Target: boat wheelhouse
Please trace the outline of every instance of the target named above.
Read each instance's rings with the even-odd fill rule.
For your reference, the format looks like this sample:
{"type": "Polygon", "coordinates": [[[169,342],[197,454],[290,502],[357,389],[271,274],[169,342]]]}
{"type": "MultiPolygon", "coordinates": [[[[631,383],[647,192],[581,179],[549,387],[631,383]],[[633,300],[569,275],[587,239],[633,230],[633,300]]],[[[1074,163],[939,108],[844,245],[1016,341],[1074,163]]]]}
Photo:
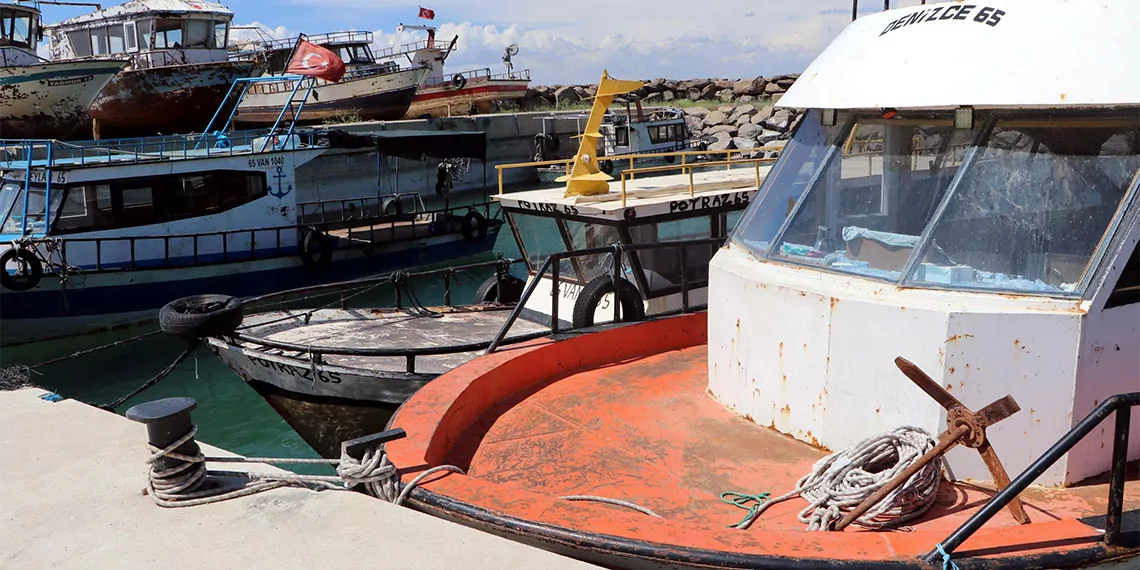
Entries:
{"type": "Polygon", "coordinates": [[[447,42],[436,41],[436,27],[406,25],[400,24],[398,31],[419,30],[426,32],[428,38],[404,46],[400,49],[412,65],[427,67],[429,71],[422,80],[415,97],[406,114],[406,118],[440,117],[493,112],[499,110],[500,103],[519,99],[524,96],[530,81],[529,69],[515,71],[512,58],[518,54],[518,45],[512,44],[506,47],[502,59],[506,68],[505,73],[493,73],[490,68],[468,70],[452,74],[444,73],[444,63],[457,46],[458,36],[447,42]]]}
{"type": "Polygon", "coordinates": [[[103,88],[128,62],[118,60],[88,61],[75,60],[52,62],[42,59],[35,50],[43,35],[39,2],[0,2],[0,87],[0,138],[64,138],[69,136],[86,121],[88,109],[103,88]]]}
{"type": "Polygon", "coordinates": [[[132,63],[106,86],[89,110],[95,138],[104,138],[192,132],[208,122],[235,80],[259,74],[260,63],[252,61],[228,61],[227,45],[233,13],[223,5],[211,2],[183,0],[132,0],[123,4],[76,17],[45,28],[50,38],[50,52],[53,60],[77,58],[129,58],[132,63]]]}
{"type": "MultiPolygon", "coordinates": [[[[416,194],[381,193],[378,185],[365,180],[355,198],[316,202],[298,202],[297,169],[332,148],[372,148],[380,154],[421,160],[424,156],[485,159],[485,133],[398,132],[366,137],[319,130],[300,130],[285,121],[268,130],[232,131],[223,110],[204,136],[175,136],[66,143],[36,140],[0,140],[0,239],[5,245],[0,258],[0,310],[3,316],[0,344],[8,345],[116,328],[153,320],[159,307],[176,298],[210,291],[245,297],[287,288],[341,280],[474,254],[489,249],[502,222],[491,219],[488,203],[430,207],[416,194]]],[[[262,79],[252,78],[235,83],[237,93],[262,79]]],[[[311,88],[312,83],[298,76],[290,78],[311,88]]],[[[303,102],[308,91],[293,96],[303,102]]]]}
{"type": "Polygon", "coordinates": [[[536,341],[482,357],[426,385],[391,418],[409,437],[386,443],[387,458],[399,469],[407,505],[441,517],[612,568],[1135,568],[1140,560],[1140,472],[1137,465],[1140,390],[1140,76],[1125,72],[1140,65],[1140,5],[1124,0],[1079,4],[1061,0],[997,0],[981,6],[955,2],[906,8],[858,18],[814,61],[778,105],[809,110],[758,194],[709,268],[709,311],[554,340],[536,341]],[[1026,49],[1045,37],[1072,37],[1064,54],[1026,49]],[[931,45],[954,47],[954,62],[988,62],[945,66],[932,61],[931,45]],[[412,481],[423,472],[446,465],[452,472],[412,481]]]}
{"type": "MultiPolygon", "coordinates": [[[[345,31],[304,37],[308,41],[332,51],[345,63],[346,73],[337,83],[320,80],[314,90],[315,98],[305,106],[305,111],[297,120],[309,123],[327,121],[345,122],[401,119],[407,112],[421,82],[429,70],[420,64],[402,68],[392,58],[404,54],[391,47],[376,53],[372,50],[373,36],[372,32],[345,31]]],[[[237,121],[244,124],[271,124],[276,120],[278,110],[287,103],[293,90],[292,82],[281,79],[259,83],[252,87],[236,115],[237,121]]],[[[235,56],[238,60],[252,58],[267,59],[269,75],[283,75],[298,39],[273,39],[267,37],[252,49],[243,50],[235,56]]],[[[414,48],[406,46],[408,53],[414,48]]]]}
{"type": "MultiPolygon", "coordinates": [[[[330,457],[339,456],[340,442],[381,430],[397,407],[427,382],[475,358],[480,351],[573,329],[580,330],[606,323],[638,321],[651,316],[695,310],[707,301],[707,264],[754,196],[772,160],[730,157],[718,162],[683,164],[688,155],[678,153],[672,172],[631,170],[611,182],[605,173],[580,174],[561,188],[502,193],[493,197],[502,208],[523,258],[525,279],[513,278],[502,265],[482,284],[469,304],[460,300],[444,308],[418,306],[406,278],[381,278],[300,291],[289,291],[252,301],[239,331],[209,337],[210,348],[269,402],[316,451],[330,457]],[[355,306],[343,300],[393,281],[397,289],[395,307],[355,306]],[[604,183],[591,196],[567,195],[568,188],[585,179],[604,183]],[[309,299],[321,293],[332,303],[315,310],[306,305],[288,306],[289,297],[309,299]]],[[[611,94],[601,93],[586,131],[596,133],[611,94]]],[[[454,270],[441,270],[430,273],[448,280],[461,278],[454,270]]],[[[499,171],[532,168],[534,164],[500,165],[499,171]]],[[[623,84],[641,86],[602,78],[604,87],[623,84]]],[[[577,160],[592,156],[583,145],[577,160]]],[[[483,264],[473,269],[490,272],[491,268],[483,264]]]]}

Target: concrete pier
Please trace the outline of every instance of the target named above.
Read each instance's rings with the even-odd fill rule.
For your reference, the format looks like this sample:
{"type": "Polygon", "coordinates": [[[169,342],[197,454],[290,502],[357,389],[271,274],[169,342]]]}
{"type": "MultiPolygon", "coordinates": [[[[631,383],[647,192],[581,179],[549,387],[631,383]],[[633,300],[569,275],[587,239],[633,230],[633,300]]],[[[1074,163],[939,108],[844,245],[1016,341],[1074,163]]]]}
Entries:
{"type": "MultiPolygon", "coordinates": [[[[146,468],[145,427],[70,399],[53,403],[42,399],[43,389],[0,391],[0,558],[0,568],[268,568],[272,569],[346,567],[441,569],[470,568],[515,568],[578,569],[592,566],[438,519],[356,493],[285,488],[205,506],[171,509],[160,508],[142,493],[146,468]]],[[[206,455],[222,455],[226,452],[202,443],[206,455]]],[[[273,468],[255,464],[248,469],[265,471],[273,468]]]]}

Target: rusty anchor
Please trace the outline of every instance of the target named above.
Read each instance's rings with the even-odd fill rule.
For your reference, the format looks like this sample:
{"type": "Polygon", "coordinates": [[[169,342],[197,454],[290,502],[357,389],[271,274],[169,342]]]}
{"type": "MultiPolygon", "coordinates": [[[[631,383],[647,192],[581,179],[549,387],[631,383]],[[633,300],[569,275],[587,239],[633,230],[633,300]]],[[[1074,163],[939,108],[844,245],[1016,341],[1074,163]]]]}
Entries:
{"type": "MultiPolygon", "coordinates": [[[[835,531],[841,531],[852,523],[932,461],[937,459],[959,444],[978,450],[999,491],[1005,488],[1010,482],[1007,472],[986,436],[986,428],[1011,416],[1020,410],[1019,406],[1011,396],[1007,395],[976,412],[971,411],[912,362],[898,356],[894,361],[899,369],[915,384],[947,410],[947,430],[938,436],[938,444],[917,461],[865,500],[836,524],[835,531]]],[[[1015,520],[1022,524],[1028,524],[1030,520],[1019,498],[1015,498],[1009,502],[1008,507],[1015,520]]]]}

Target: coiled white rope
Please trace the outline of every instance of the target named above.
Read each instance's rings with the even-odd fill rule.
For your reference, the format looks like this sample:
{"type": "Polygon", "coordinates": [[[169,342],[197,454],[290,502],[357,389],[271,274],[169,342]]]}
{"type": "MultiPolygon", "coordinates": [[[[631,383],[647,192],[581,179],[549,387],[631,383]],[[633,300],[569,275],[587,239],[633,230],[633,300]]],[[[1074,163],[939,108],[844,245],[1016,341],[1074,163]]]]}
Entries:
{"type": "Polygon", "coordinates": [[[196,425],[192,425],[191,430],[163,449],[148,445],[152,455],[148,458],[147,491],[156,504],[165,507],[186,507],[207,504],[250,495],[285,486],[302,486],[320,490],[350,490],[357,485],[363,484],[378,498],[399,506],[422,480],[431,475],[442,471],[463,472],[460,468],[448,465],[428,469],[405,485],[401,483],[396,467],[389,460],[382,446],[366,450],[360,461],[344,453],[339,460],[236,457],[208,457],[200,452],[194,455],[184,455],[174,450],[194,438],[198,430],[196,425]],[[297,464],[336,464],[337,476],[329,476],[228,471],[207,471],[206,461],[240,463],[297,464]],[[167,469],[156,469],[155,462],[163,458],[182,460],[183,464],[167,469]],[[206,475],[242,479],[241,484],[222,486],[220,480],[209,480],[206,475]]]}
{"type": "MultiPolygon", "coordinates": [[[[798,520],[807,525],[807,531],[829,531],[833,524],[914,463],[937,444],[937,440],[926,431],[909,425],[867,439],[841,451],[820,459],[813,466],[812,471],[797,482],[796,488],[759,506],[737,528],[747,529],[764,511],[774,505],[801,495],[810,504],[799,513],[798,520]]],[[[924,514],[933,503],[941,478],[942,460],[931,462],[856,520],[855,524],[875,528],[895,527],[924,514]]]]}

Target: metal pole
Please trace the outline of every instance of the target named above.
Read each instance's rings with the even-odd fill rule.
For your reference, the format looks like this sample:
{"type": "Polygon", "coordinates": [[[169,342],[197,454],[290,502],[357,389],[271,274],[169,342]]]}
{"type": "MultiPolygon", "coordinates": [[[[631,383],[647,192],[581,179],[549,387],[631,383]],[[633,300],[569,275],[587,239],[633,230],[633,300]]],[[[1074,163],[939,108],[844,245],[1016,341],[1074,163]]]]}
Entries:
{"type": "Polygon", "coordinates": [[[858,0],[853,0],[852,13],[852,21],[856,20],[858,16],[858,0]]]}
{"type": "Polygon", "coordinates": [[[884,11],[890,10],[890,0],[884,0],[884,11]]]}
{"type": "Polygon", "coordinates": [[[1130,406],[1120,406],[1116,412],[1111,475],[1110,478],[1108,508],[1106,517],[1105,538],[1105,543],[1110,546],[1115,546],[1119,538],[1122,514],[1125,476],[1127,461],[1131,410],[1130,406]]]}

